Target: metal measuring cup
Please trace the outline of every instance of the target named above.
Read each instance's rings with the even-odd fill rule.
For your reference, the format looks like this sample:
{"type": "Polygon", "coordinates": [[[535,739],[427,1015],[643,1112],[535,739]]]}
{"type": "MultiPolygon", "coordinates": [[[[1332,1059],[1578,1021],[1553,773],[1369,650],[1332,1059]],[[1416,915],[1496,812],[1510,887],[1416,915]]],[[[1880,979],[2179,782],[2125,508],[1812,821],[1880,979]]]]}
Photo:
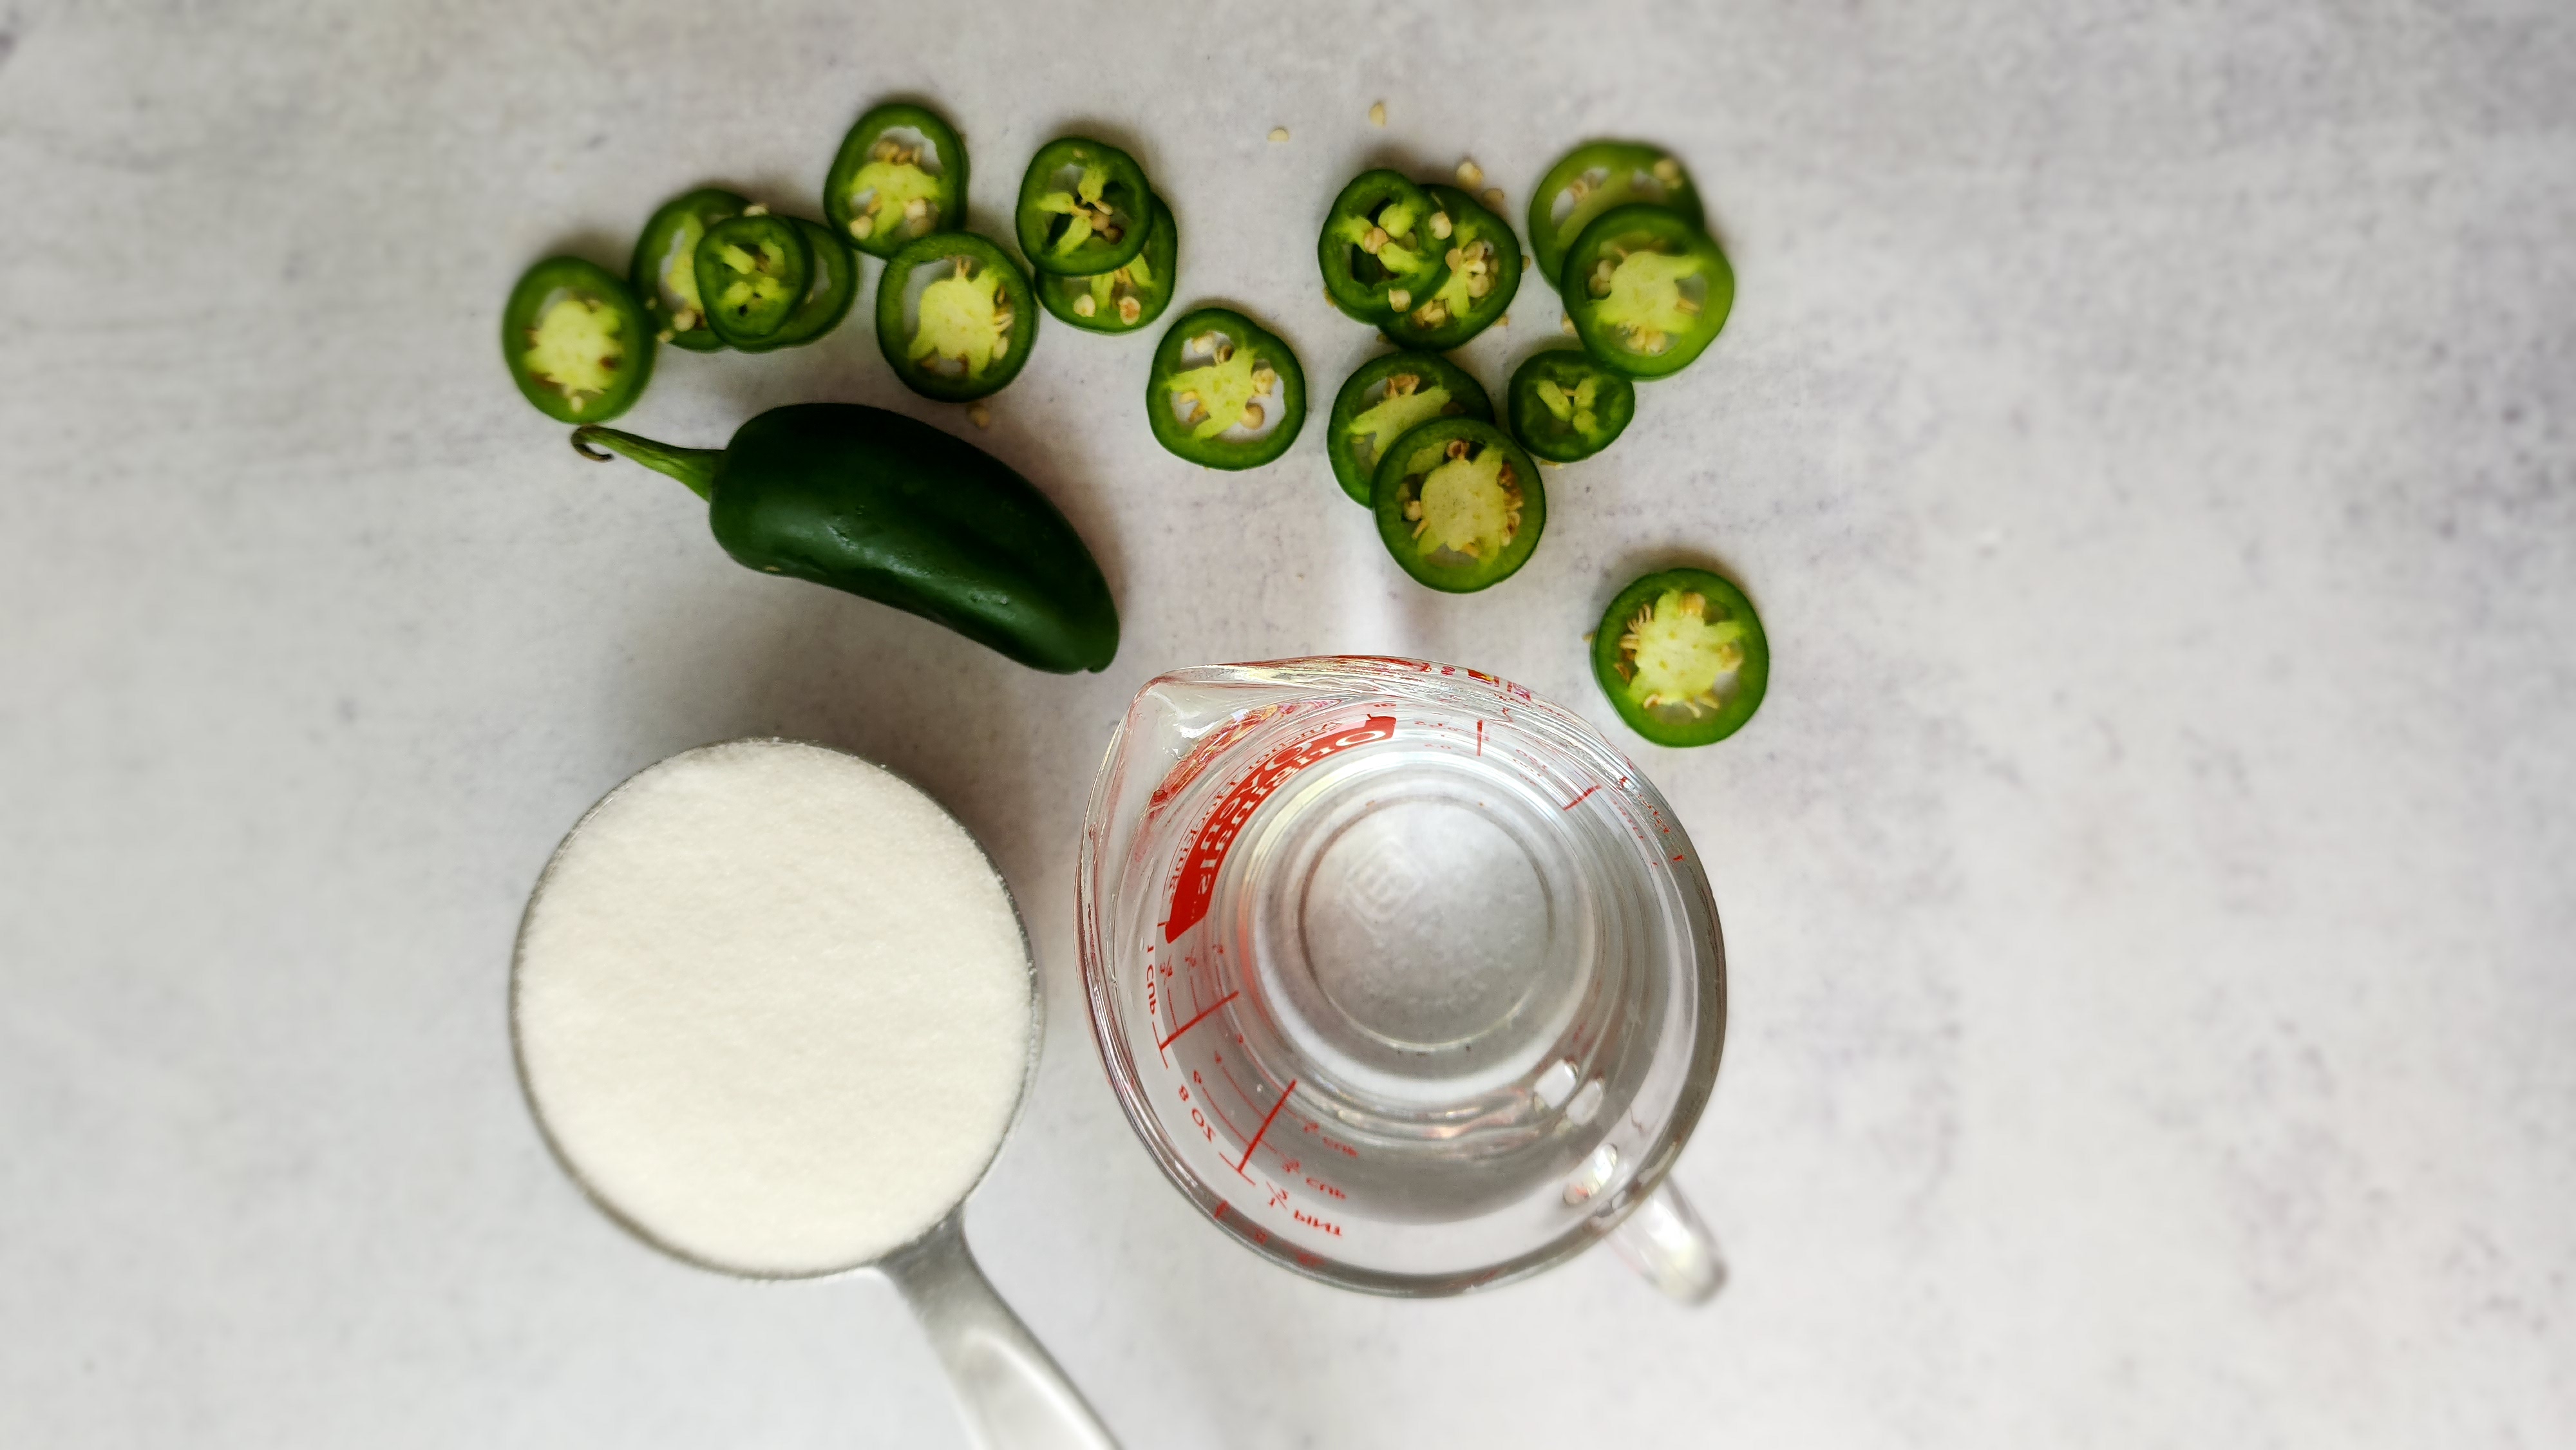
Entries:
{"type": "MultiPolygon", "coordinates": [[[[639,772],[593,806],[563,839],[532,891],[513,953],[509,1007],[513,1056],[523,1097],[551,1154],[576,1187],[606,1216],[644,1244],[696,1268],[747,1280],[779,1281],[830,1278],[872,1269],[890,1279],[918,1320],[948,1375],[973,1443],[988,1450],[1117,1450],[1116,1442],[1086,1401],[980,1270],[963,1236],[964,1199],[979,1185],[1024,1106],[1043,1037],[1043,997],[1022,921],[1018,923],[1028,996],[1028,1051],[1009,1119],[982,1168],[951,1208],[920,1236],[874,1257],[789,1273],[762,1272],[708,1259],[655,1235],[588,1176],[549,1123],[544,1104],[531,1082],[522,1011],[529,930],[558,867],[603,806],[645,772],[639,772]]],[[[809,747],[805,743],[769,740],[731,743],[809,747]]]]}

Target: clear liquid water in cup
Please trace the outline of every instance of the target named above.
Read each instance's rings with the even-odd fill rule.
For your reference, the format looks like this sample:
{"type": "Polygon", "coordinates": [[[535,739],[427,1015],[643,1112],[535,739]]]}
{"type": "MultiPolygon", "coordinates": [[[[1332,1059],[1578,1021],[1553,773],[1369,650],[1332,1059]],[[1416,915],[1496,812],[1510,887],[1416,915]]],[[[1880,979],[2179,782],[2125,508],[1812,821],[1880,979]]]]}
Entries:
{"type": "Polygon", "coordinates": [[[1186,670],[1155,680],[1130,708],[1094,788],[1080,881],[1085,974],[1103,1060],[1133,1125],[1178,1187],[1227,1231],[1268,1257],[1330,1282],[1395,1295],[1458,1292],[1535,1272],[1617,1231],[1622,1254],[1679,1297],[1705,1298],[1723,1273],[1695,1215],[1661,1180],[1709,1096],[1724,1030],[1723,957],[1709,889],[1687,837],[1656,790],[1588,724],[1502,680],[1449,666],[1378,659],[1333,658],[1186,670]]]}

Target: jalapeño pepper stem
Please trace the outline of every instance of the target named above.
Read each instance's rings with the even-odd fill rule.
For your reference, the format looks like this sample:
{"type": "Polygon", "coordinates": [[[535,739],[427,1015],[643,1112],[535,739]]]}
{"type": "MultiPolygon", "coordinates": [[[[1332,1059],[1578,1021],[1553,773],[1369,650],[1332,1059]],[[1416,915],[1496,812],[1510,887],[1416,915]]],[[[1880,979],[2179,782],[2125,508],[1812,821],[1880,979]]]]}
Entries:
{"type": "Polygon", "coordinates": [[[617,454],[681,481],[701,498],[711,500],[716,467],[723,454],[722,450],[674,447],[616,429],[593,425],[577,427],[571,435],[571,446],[586,458],[605,463],[617,454]]]}

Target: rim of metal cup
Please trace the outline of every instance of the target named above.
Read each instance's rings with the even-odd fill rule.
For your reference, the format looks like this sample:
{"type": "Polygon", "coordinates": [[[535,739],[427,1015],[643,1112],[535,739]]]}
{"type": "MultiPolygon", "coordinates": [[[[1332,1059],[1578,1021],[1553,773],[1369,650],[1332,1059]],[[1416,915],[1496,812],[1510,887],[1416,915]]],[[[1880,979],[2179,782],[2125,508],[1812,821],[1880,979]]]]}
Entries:
{"type": "MultiPolygon", "coordinates": [[[[1360,1267],[1289,1249],[1278,1234],[1258,1242],[1226,1223],[1228,1201],[1192,1172],[1168,1146],[1127,1046],[1110,981],[1102,927],[1101,844],[1112,772],[1135,709],[1133,699],[1109,742],[1088,800],[1077,868],[1077,938],[1093,1036],[1114,1093],[1134,1133],[1171,1183],[1231,1240],[1270,1262],[1320,1282],[1391,1297],[1445,1297],[1516,1282],[1568,1260],[1603,1240],[1660,1188],[1705,1110],[1720,1067],[1727,1014],[1722,926],[1696,845],[1668,868],[1704,914],[1708,934],[1699,958],[1700,1001],[1687,1070],[1663,1130],[1618,1193],[1569,1230],[1511,1259],[1478,1269],[1440,1274],[1408,1274],[1360,1267]]],[[[1194,667],[1163,673],[1141,687],[1135,699],[1168,683],[1220,683],[1255,669],[1404,698],[1403,687],[1480,690],[1508,696],[1514,709],[1540,713],[1621,768],[1629,784],[1680,826],[1658,788],[1590,722],[1516,684],[1477,670],[1388,656],[1322,656],[1194,667]]]]}
{"type": "Polygon", "coordinates": [[[698,1269],[756,1282],[798,1282],[831,1278],[866,1270],[928,1239],[958,1213],[988,1175],[1025,1112],[1044,1040],[1044,996],[1024,918],[1006,880],[982,843],[959,822],[959,827],[1000,885],[1019,935],[1029,992],[1029,1041],[1011,1115],[974,1179],[947,1210],[915,1236],[863,1259],[818,1269],[781,1272],[748,1269],[707,1258],[665,1240],[635,1220],[595,1186],[556,1137],[530,1082],[520,1020],[520,998],[529,925],[566,852],[600,810],[644,777],[689,757],[737,746],[791,746],[823,751],[884,772],[928,798],[953,820],[957,818],[939,798],[899,771],[821,742],[781,736],[748,736],[701,744],[663,758],[634,771],[594,802],[561,838],[533,886],[514,938],[508,993],[509,1030],[515,1078],[528,1113],[554,1162],[591,1205],[631,1236],[656,1251],[698,1269]]]}

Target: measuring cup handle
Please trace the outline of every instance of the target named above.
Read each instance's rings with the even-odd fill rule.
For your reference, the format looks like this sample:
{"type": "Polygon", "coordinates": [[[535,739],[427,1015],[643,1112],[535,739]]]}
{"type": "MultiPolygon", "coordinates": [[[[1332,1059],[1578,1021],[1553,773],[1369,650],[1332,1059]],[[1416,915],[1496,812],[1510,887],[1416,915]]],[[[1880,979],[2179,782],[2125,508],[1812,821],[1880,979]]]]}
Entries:
{"type": "Polygon", "coordinates": [[[1711,1236],[1679,1189],[1668,1179],[1610,1234],[1610,1245],[1619,1257],[1666,1294],[1687,1304],[1704,1303],[1722,1287],[1728,1275],[1711,1236]]]}
{"type": "Polygon", "coordinates": [[[879,1262],[924,1328],[951,1381],[965,1417],[971,1442],[981,1450],[1118,1450],[1116,1442],[1080,1394],[983,1275],[962,1236],[962,1211],[952,1214],[924,1238],[879,1262]]]}

